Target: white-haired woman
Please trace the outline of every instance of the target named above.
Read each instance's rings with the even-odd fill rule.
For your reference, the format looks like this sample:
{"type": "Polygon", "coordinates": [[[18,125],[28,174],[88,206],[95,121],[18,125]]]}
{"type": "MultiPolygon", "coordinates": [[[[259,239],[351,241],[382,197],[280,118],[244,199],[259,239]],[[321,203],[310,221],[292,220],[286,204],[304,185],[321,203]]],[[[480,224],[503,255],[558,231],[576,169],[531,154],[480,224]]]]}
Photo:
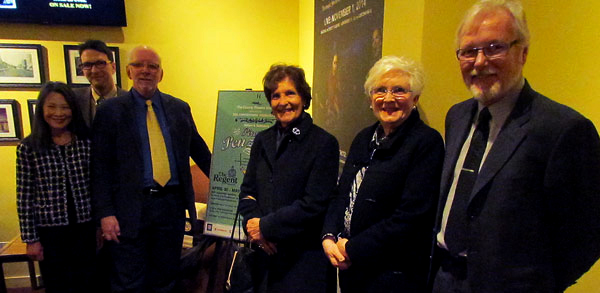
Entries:
{"type": "Polygon", "coordinates": [[[429,250],[444,152],[443,140],[438,132],[423,123],[416,108],[424,84],[423,71],[415,62],[403,57],[387,56],[376,62],[369,72],[364,86],[377,122],[358,133],[353,142],[340,180],[336,199],[331,203],[322,234],[322,246],[331,263],[340,269],[340,287],[342,292],[423,292],[426,288],[429,250]]]}

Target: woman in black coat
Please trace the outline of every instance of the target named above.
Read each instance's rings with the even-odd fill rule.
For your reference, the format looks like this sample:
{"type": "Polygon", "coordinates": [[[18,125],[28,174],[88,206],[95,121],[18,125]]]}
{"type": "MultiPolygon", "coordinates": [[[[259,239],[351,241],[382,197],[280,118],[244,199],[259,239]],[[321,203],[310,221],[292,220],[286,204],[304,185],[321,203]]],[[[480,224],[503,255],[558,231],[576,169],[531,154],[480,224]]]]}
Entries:
{"type": "Polygon", "coordinates": [[[272,108],[272,113],[277,120],[276,125],[257,134],[254,140],[247,169],[241,188],[239,207],[249,239],[262,253],[264,268],[266,272],[264,283],[268,292],[331,292],[335,292],[335,274],[320,246],[320,234],[329,200],[335,189],[338,172],[339,146],[337,140],[333,136],[314,124],[310,115],[303,111],[308,108],[311,99],[310,88],[306,82],[303,70],[298,67],[274,64],[264,78],[264,92],[272,108]]]}
{"type": "Polygon", "coordinates": [[[322,234],[322,245],[331,263],[340,269],[340,287],[342,292],[422,292],[426,290],[429,248],[435,214],[441,170],[444,153],[443,141],[439,133],[426,125],[420,120],[416,105],[423,86],[423,74],[421,68],[412,60],[387,55],[377,62],[369,72],[365,85],[365,89],[370,98],[371,108],[378,122],[358,133],[352,144],[339,182],[337,198],[331,204],[322,234]]]}

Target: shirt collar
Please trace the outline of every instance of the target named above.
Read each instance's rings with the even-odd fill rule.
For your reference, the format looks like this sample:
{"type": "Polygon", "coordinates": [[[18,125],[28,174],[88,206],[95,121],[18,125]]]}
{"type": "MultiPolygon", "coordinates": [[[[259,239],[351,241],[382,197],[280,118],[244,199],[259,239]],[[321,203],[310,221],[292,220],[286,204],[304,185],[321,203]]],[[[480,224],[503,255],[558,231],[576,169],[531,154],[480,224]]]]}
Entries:
{"type": "MultiPolygon", "coordinates": [[[[117,89],[116,84],[107,96],[103,96],[105,99],[115,97],[117,94],[117,89]]],[[[90,86],[91,88],[92,95],[95,101],[98,101],[101,96],[97,93],[95,88],[92,86],[90,86]]]]}
{"type": "MultiPolygon", "coordinates": [[[[133,94],[134,100],[137,104],[145,106],[145,101],[148,100],[133,88],[131,90],[133,94]]],[[[160,107],[159,101],[160,103],[160,92],[157,90],[156,90],[151,98],[152,101],[154,105],[159,105],[160,107]]]]}

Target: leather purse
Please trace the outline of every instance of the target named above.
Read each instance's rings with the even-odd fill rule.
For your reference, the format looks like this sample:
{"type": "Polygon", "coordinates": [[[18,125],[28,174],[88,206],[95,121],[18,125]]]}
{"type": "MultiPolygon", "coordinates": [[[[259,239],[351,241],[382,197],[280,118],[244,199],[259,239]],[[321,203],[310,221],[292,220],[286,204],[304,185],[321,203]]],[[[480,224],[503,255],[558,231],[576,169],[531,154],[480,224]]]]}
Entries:
{"type": "Polygon", "coordinates": [[[224,244],[224,248],[227,252],[228,258],[230,264],[227,279],[225,283],[225,291],[232,293],[258,293],[259,290],[254,289],[256,283],[254,279],[261,275],[258,272],[260,266],[258,262],[260,257],[257,251],[251,248],[246,235],[245,239],[238,244],[234,237],[236,226],[239,225],[240,229],[238,229],[238,238],[241,239],[241,226],[239,223],[240,219],[238,210],[235,218],[230,239],[224,244]]]}

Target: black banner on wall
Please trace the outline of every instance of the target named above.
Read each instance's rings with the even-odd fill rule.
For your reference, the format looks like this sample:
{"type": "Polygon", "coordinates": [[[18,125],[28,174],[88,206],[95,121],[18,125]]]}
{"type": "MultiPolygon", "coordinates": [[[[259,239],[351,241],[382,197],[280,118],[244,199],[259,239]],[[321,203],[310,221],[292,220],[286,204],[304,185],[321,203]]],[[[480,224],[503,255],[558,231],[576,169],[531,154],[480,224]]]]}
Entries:
{"type": "Polygon", "coordinates": [[[369,108],[368,98],[364,91],[363,87],[368,71],[375,62],[382,57],[382,52],[384,0],[315,0],[315,42],[313,92],[313,115],[317,124],[330,132],[338,138],[343,156],[347,152],[356,133],[374,122],[375,118],[369,108]]]}

